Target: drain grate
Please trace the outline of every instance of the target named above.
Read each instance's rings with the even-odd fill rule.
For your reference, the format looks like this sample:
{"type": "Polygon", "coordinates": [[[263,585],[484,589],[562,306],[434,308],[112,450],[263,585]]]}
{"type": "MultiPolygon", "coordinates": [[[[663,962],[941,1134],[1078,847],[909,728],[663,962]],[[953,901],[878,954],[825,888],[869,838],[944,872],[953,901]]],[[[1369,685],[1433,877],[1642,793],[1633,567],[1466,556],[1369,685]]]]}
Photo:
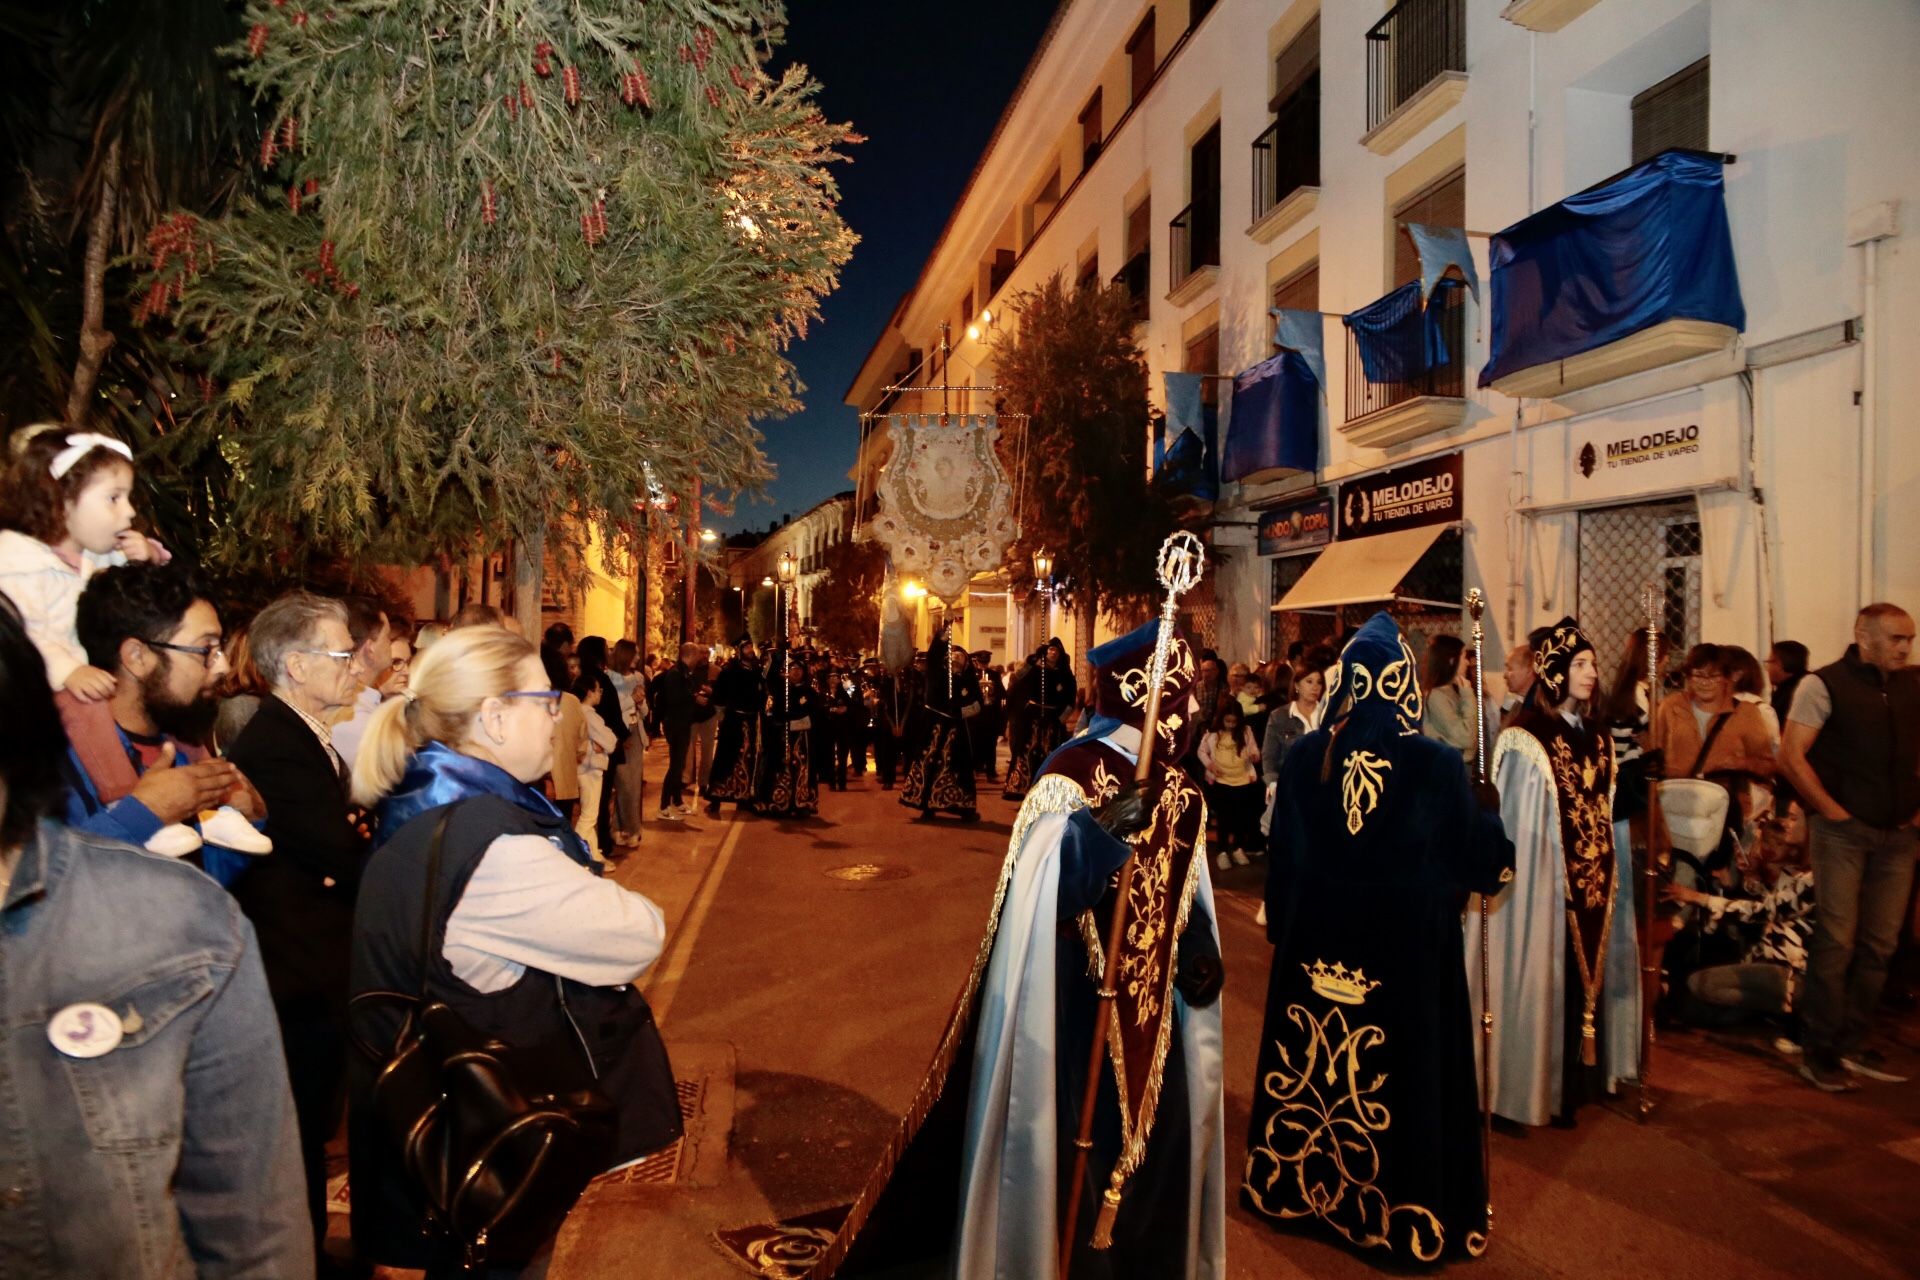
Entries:
{"type": "MultiPolygon", "coordinates": [[[[599,1185],[662,1185],[676,1182],[681,1172],[680,1166],[685,1144],[684,1136],[667,1147],[625,1167],[610,1172],[595,1180],[599,1185]]],[[[699,1112],[706,1088],[705,1077],[697,1080],[675,1080],[675,1088],[684,1128],[691,1124],[694,1116],[699,1112]]]]}
{"type": "Polygon", "coordinates": [[[828,877],[849,882],[859,883],[898,880],[910,877],[913,873],[905,867],[893,864],[861,863],[832,868],[824,872],[828,877]]]}

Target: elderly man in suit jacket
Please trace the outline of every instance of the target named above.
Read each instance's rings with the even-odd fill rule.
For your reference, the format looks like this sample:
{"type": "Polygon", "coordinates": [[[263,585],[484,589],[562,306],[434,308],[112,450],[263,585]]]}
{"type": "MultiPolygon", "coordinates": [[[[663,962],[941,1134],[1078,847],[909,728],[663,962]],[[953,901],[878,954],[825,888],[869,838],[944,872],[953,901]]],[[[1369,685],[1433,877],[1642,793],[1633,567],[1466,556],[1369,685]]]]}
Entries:
{"type": "Polygon", "coordinates": [[[254,926],[281,1030],[299,1128],[317,1247],[325,1237],[325,1146],[340,1121],[347,1047],[346,1016],[351,927],[365,840],[349,807],[346,770],[330,739],[329,721],[359,690],[351,665],[354,647],[341,603],[300,591],[271,602],[256,618],[249,633],[255,663],[273,690],[227,754],[265,800],[273,852],[250,867],[234,886],[235,895],[254,926]]]}

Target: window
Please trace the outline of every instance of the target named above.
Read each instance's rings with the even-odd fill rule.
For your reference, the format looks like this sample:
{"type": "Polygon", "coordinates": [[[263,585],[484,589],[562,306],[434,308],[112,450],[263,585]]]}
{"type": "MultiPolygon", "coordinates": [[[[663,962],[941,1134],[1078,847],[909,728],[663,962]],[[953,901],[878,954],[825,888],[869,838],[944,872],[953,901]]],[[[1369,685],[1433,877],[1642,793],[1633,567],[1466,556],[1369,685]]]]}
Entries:
{"type": "Polygon", "coordinates": [[[1018,261],[1017,253],[1010,249],[997,249],[989,268],[989,296],[996,296],[1012,273],[1018,261]]]}
{"type": "Polygon", "coordinates": [[[1152,83],[1157,66],[1155,44],[1155,12],[1149,8],[1147,15],[1127,43],[1126,50],[1130,65],[1130,103],[1138,103],[1152,83]]]}
{"type": "Polygon", "coordinates": [[[1257,221],[1297,189],[1319,184],[1320,116],[1319,21],[1317,14],[1296,38],[1275,58],[1274,94],[1269,104],[1275,119],[1254,143],[1253,217],[1257,221]]]}
{"type": "Polygon", "coordinates": [[[1099,261],[1097,252],[1082,263],[1076,279],[1076,287],[1082,290],[1100,288],[1099,273],[1099,261]]]}
{"type": "MultiPolygon", "coordinates": [[[[1219,331],[1217,325],[1206,329],[1187,342],[1183,370],[1191,373],[1214,374],[1219,373],[1219,331]]],[[[1202,404],[1209,408],[1218,408],[1220,378],[1209,377],[1202,380],[1202,404]]]]}
{"type": "Polygon", "coordinates": [[[1083,154],[1083,167],[1089,167],[1098,155],[1103,141],[1103,122],[1102,118],[1103,98],[1102,90],[1096,89],[1080,115],[1081,139],[1083,154]]]}
{"type": "Polygon", "coordinates": [[[1144,199],[1127,215],[1127,235],[1126,246],[1128,259],[1147,253],[1150,247],[1151,225],[1150,199],[1144,199]]]}
{"type": "Polygon", "coordinates": [[[1274,286],[1271,305],[1275,308],[1308,311],[1319,311],[1319,283],[1317,261],[1300,270],[1274,286]]]}
{"type": "Polygon", "coordinates": [[[1632,125],[1632,162],[1636,165],[1663,151],[1674,148],[1707,149],[1709,134],[1709,60],[1704,58],[1635,96],[1631,103],[1632,125]]]}
{"type": "Polygon", "coordinates": [[[1175,286],[1200,267],[1219,264],[1220,258],[1221,186],[1221,130],[1217,121],[1194,142],[1190,151],[1190,204],[1173,221],[1173,230],[1175,286]]]}
{"type": "Polygon", "coordinates": [[[1394,211],[1395,223],[1393,288],[1420,279],[1420,263],[1411,236],[1400,227],[1407,223],[1447,227],[1465,227],[1464,197],[1465,193],[1464,168],[1442,179],[1407,201],[1394,211]]]}
{"type": "Polygon", "coordinates": [[[1197,27],[1210,12],[1215,5],[1215,0],[1191,0],[1188,26],[1190,30],[1197,27]]]}

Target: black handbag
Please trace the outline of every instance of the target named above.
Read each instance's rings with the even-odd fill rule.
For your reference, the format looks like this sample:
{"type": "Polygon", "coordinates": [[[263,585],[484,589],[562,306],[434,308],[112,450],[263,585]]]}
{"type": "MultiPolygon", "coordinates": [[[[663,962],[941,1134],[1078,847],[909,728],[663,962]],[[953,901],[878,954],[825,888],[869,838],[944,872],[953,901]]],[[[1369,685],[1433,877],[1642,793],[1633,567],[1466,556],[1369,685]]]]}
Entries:
{"type": "Polygon", "coordinates": [[[349,1023],[380,1006],[401,1012],[401,1024],[392,1046],[382,1048],[353,1031],[353,1045],[379,1067],[371,1092],[374,1127],[392,1142],[409,1184],[425,1207],[425,1233],[446,1243],[466,1269],[527,1263],[551,1240],[588,1183],[612,1163],[616,1145],[617,1107],[592,1083],[598,1076],[556,976],[557,1000],[588,1068],[584,1088],[576,1065],[553,1061],[553,1049],[510,1046],[476,1031],[451,1007],[427,995],[432,953],[432,915],[450,807],[438,817],[431,841],[420,954],[422,978],[418,995],[373,990],[353,997],[349,1023]]]}

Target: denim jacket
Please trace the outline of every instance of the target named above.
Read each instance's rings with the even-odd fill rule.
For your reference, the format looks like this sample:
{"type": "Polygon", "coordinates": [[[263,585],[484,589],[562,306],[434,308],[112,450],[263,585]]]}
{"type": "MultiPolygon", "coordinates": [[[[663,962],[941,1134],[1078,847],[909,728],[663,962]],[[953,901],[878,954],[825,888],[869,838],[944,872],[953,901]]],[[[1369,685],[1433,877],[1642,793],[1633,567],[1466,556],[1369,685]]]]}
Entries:
{"type": "Polygon", "coordinates": [[[61,1277],[310,1277],[314,1263],[295,1124],[278,1033],[251,927],[230,897],[197,869],[47,821],[18,854],[0,909],[0,1275],[15,1280],[61,1277]],[[116,1047],[96,1057],[67,1056],[53,1047],[49,1026],[61,1011],[80,1004],[101,1004],[117,1015],[123,1035],[116,1047]]]}

